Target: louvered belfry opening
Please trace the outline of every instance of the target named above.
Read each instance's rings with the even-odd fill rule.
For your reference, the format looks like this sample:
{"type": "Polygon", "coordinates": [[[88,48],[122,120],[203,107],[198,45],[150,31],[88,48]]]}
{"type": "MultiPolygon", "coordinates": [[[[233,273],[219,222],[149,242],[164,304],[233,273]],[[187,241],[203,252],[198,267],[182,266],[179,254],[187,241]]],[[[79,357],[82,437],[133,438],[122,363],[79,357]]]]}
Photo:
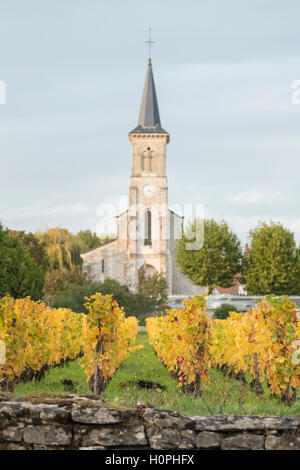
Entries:
{"type": "Polygon", "coordinates": [[[150,147],[147,147],[146,151],[145,149],[142,155],[142,170],[145,171],[152,171],[153,167],[152,163],[153,157],[153,152],[152,152],[150,147]]]}

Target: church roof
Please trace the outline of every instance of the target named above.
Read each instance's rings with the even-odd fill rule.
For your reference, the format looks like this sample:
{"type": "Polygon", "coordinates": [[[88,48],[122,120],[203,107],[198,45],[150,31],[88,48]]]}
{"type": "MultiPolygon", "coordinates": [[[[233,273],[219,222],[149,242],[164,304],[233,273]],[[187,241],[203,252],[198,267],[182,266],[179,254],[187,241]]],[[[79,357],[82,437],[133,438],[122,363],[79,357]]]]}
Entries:
{"type": "Polygon", "coordinates": [[[115,238],[115,239],[107,241],[108,242],[103,243],[100,245],[96,247],[85,251],[80,253],[80,256],[97,250],[100,248],[101,248],[107,245],[117,241],[117,238],[115,238]]]}
{"type": "Polygon", "coordinates": [[[138,122],[138,126],[129,133],[131,134],[141,133],[164,134],[169,134],[161,126],[157,99],[152,68],[151,58],[149,56],[148,61],[146,76],[142,101],[138,122]]]}

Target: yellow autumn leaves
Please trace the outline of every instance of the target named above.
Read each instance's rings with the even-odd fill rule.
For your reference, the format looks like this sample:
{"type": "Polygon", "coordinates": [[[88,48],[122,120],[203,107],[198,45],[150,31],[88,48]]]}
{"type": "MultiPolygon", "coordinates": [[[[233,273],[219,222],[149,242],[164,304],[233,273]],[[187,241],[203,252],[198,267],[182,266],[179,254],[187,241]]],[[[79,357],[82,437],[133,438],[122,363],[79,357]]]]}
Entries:
{"type": "Polygon", "coordinates": [[[9,297],[5,297],[0,300],[0,339],[4,342],[6,350],[6,359],[5,364],[0,365],[0,379],[4,376],[10,381],[19,376],[26,371],[38,371],[44,366],[51,366],[59,364],[63,358],[75,359],[80,353],[82,348],[82,334],[85,315],[74,313],[67,309],[53,309],[47,306],[42,302],[34,302],[29,297],[15,300],[9,297]]]}
{"type": "Polygon", "coordinates": [[[206,304],[205,298],[200,296],[196,296],[183,303],[183,308],[176,309],[167,311],[167,316],[147,319],[147,330],[150,339],[150,343],[154,348],[159,358],[162,360],[169,370],[177,375],[179,383],[187,387],[192,385],[194,390],[197,394],[201,394],[201,382],[210,380],[208,374],[211,363],[211,358],[208,346],[211,342],[212,330],[212,325],[210,321],[206,316],[204,308],[206,304]]]}
{"type": "Polygon", "coordinates": [[[53,309],[47,306],[42,302],[34,302],[29,297],[17,300],[7,297],[0,299],[0,340],[5,344],[6,354],[6,360],[4,364],[0,364],[0,380],[4,377],[10,382],[19,377],[27,371],[39,371],[44,366],[51,367],[60,364],[62,360],[75,358],[84,353],[82,365],[89,380],[94,368],[96,358],[106,380],[110,378],[118,366],[132,351],[138,329],[138,323],[135,317],[125,318],[124,312],[109,295],[97,294],[90,299],[86,299],[89,313],[88,315],[75,313],[68,309],[53,309]],[[97,352],[95,346],[102,339],[102,350],[97,352]]]}
{"type": "Polygon", "coordinates": [[[117,302],[113,300],[111,295],[103,295],[99,293],[92,296],[87,301],[85,305],[89,313],[86,317],[86,321],[84,325],[84,336],[83,349],[84,355],[82,361],[82,365],[89,381],[95,369],[95,360],[96,360],[105,382],[111,377],[117,368],[129,355],[134,350],[134,345],[138,329],[138,322],[136,317],[131,317],[125,318],[124,310],[120,308],[117,302]]]}
{"type": "Polygon", "coordinates": [[[294,399],[296,394],[296,388],[300,386],[300,361],[295,360],[297,344],[300,338],[300,323],[297,317],[295,304],[286,298],[277,299],[273,297],[268,297],[251,310],[243,315],[234,312],[225,320],[211,320],[206,317],[205,312],[206,301],[204,297],[197,296],[185,302],[182,309],[169,310],[167,316],[158,318],[151,318],[147,320],[147,330],[150,337],[150,341],[157,353],[168,369],[176,374],[180,383],[187,387],[192,383],[194,390],[199,391],[199,383],[209,380],[208,372],[210,367],[221,368],[225,366],[235,374],[249,372],[253,379],[261,383],[266,380],[272,393],[280,396],[288,403],[294,399]]]}

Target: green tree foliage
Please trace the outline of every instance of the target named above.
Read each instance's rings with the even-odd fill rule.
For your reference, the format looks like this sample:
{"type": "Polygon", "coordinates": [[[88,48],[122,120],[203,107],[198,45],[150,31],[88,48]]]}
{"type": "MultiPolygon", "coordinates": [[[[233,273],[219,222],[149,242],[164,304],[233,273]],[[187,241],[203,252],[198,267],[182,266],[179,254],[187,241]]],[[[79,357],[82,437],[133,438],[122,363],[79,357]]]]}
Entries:
{"type": "MultiPolygon", "coordinates": [[[[38,232],[35,237],[40,245],[45,249],[48,261],[48,265],[45,288],[47,295],[52,295],[63,292],[69,284],[82,285],[86,280],[86,274],[82,272],[82,259],[80,255],[83,252],[101,245],[111,240],[115,237],[110,234],[98,236],[89,230],[81,231],[74,235],[66,229],[62,228],[51,228],[43,232],[38,232]]],[[[29,235],[23,237],[28,242],[29,235]]],[[[33,243],[29,246],[33,249],[33,243]]]]}
{"type": "Polygon", "coordinates": [[[167,285],[165,279],[161,276],[157,275],[152,278],[147,278],[140,272],[138,292],[133,294],[126,285],[121,285],[118,281],[111,279],[107,279],[102,282],[96,282],[86,281],[81,284],[70,283],[63,292],[58,293],[48,298],[47,301],[51,306],[57,308],[62,307],[69,308],[78,313],[87,313],[84,305],[85,301],[85,297],[89,297],[98,292],[112,295],[119,305],[123,307],[127,316],[136,316],[143,325],[145,317],[155,313],[161,313],[167,306],[167,285]]]}
{"type": "MultiPolygon", "coordinates": [[[[102,245],[107,242],[112,240],[115,238],[113,234],[104,234],[99,236],[94,232],[89,231],[91,230],[80,231],[76,234],[73,234],[66,229],[62,228],[51,228],[43,232],[39,232],[34,236],[46,250],[49,262],[49,269],[71,269],[82,264],[80,253],[84,252],[102,245]]],[[[29,234],[24,238],[28,238],[30,234],[29,234]]]]}
{"type": "Polygon", "coordinates": [[[166,280],[161,274],[157,273],[152,276],[146,276],[145,271],[141,269],[138,274],[138,282],[136,298],[137,306],[136,308],[137,312],[137,316],[142,319],[154,314],[162,314],[167,307],[168,301],[167,290],[168,286],[166,280]]]}
{"type": "Polygon", "coordinates": [[[69,285],[82,286],[87,280],[87,276],[85,272],[84,273],[78,265],[69,269],[64,268],[60,269],[53,269],[47,272],[45,280],[45,291],[47,295],[53,295],[58,294],[62,292],[67,289],[69,285]]]}
{"type": "Polygon", "coordinates": [[[82,264],[82,260],[80,256],[81,248],[80,243],[76,236],[75,236],[66,229],[62,228],[51,228],[44,232],[38,232],[36,235],[40,242],[45,245],[49,261],[49,265],[50,269],[71,269],[82,264]]]}
{"type": "Polygon", "coordinates": [[[44,276],[43,270],[38,266],[30,255],[28,251],[22,244],[18,237],[11,235],[7,229],[4,229],[0,224],[0,297],[8,294],[16,298],[22,298],[29,295],[34,300],[38,300],[43,296],[44,276]]]}
{"type": "Polygon", "coordinates": [[[214,318],[219,319],[226,319],[229,315],[230,312],[236,312],[236,308],[234,305],[230,304],[223,304],[215,310],[214,314],[214,318]]]}
{"type": "Polygon", "coordinates": [[[23,231],[10,230],[10,234],[16,237],[20,240],[22,244],[27,250],[35,262],[43,271],[47,270],[49,266],[49,262],[47,254],[46,247],[45,243],[39,241],[39,239],[32,233],[27,233],[23,231]]]}
{"type": "Polygon", "coordinates": [[[84,304],[86,302],[85,297],[89,297],[94,294],[100,291],[99,283],[86,282],[81,285],[71,283],[65,287],[65,289],[61,292],[56,293],[55,295],[47,299],[48,303],[55,308],[69,308],[73,311],[79,313],[87,313],[84,304]]]}
{"type": "Polygon", "coordinates": [[[106,234],[100,235],[98,236],[95,232],[91,232],[91,230],[86,230],[84,231],[79,231],[76,236],[78,239],[80,243],[81,247],[81,252],[87,251],[93,249],[102,245],[116,238],[113,234],[106,234]]]}
{"type": "Polygon", "coordinates": [[[119,305],[123,307],[125,311],[127,316],[135,315],[135,305],[134,294],[130,290],[128,286],[120,284],[119,282],[113,279],[106,278],[100,285],[100,292],[103,294],[111,294],[116,301],[117,301],[119,305]]]}
{"type": "Polygon", "coordinates": [[[300,295],[300,281],[299,256],[294,238],[294,234],[284,227],[279,223],[272,222],[268,224],[261,221],[255,229],[250,231],[249,236],[249,250],[245,255],[243,261],[243,278],[248,294],[253,295],[264,295],[268,294],[283,295],[300,295]]]}
{"type": "Polygon", "coordinates": [[[84,304],[86,302],[85,297],[88,297],[99,292],[103,294],[110,294],[124,309],[128,317],[129,315],[135,315],[135,295],[131,292],[127,286],[121,285],[118,281],[111,279],[107,279],[102,282],[96,282],[86,281],[81,284],[70,283],[63,292],[61,292],[53,296],[49,301],[52,306],[56,308],[62,307],[69,308],[76,312],[80,313],[82,312],[87,313],[84,304]]]}
{"type": "Polygon", "coordinates": [[[236,234],[233,233],[225,222],[218,223],[213,220],[204,220],[204,242],[203,247],[198,250],[188,250],[187,247],[192,241],[191,237],[196,231],[201,224],[199,219],[195,219],[183,232],[182,237],[177,243],[175,250],[175,259],[181,272],[190,279],[193,284],[209,288],[210,293],[215,286],[227,287],[231,287],[234,283],[236,275],[241,270],[241,245],[236,234]]]}

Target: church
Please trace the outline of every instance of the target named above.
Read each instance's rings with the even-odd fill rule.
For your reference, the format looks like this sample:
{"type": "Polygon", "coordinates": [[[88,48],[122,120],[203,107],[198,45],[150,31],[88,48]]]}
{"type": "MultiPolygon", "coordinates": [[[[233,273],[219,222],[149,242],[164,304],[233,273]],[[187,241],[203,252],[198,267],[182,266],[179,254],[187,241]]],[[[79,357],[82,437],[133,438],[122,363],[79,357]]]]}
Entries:
{"type": "Polygon", "coordinates": [[[129,189],[129,209],[116,217],[117,231],[116,239],[89,251],[81,254],[83,261],[83,269],[88,275],[90,279],[102,281],[106,278],[115,279],[135,291],[137,286],[139,269],[143,269],[148,277],[158,273],[162,274],[168,282],[168,296],[189,296],[202,292],[201,287],[192,285],[190,281],[180,273],[175,261],[173,252],[178,238],[182,232],[183,218],[168,209],[168,192],[166,166],[166,149],[170,138],[169,134],[161,125],[158,105],[152,68],[151,57],[149,57],[147,66],[146,77],[141,106],[139,115],[138,124],[129,134],[132,152],[132,166],[129,189]]]}

